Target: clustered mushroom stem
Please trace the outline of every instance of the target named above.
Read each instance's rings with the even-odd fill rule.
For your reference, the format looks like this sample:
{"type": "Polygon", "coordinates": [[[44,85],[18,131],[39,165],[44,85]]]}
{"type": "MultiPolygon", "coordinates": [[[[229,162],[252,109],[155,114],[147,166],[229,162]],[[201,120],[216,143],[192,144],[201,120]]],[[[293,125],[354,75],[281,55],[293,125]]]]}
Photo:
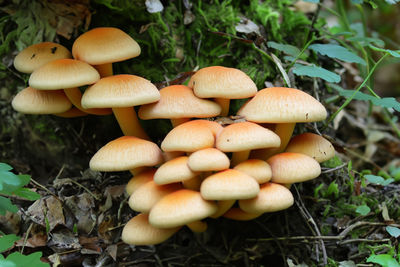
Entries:
{"type": "Polygon", "coordinates": [[[149,140],[151,140],[150,139],[140,124],[136,114],[136,112],[133,107],[129,107],[125,108],[126,107],[122,108],[112,108],[114,115],[117,120],[122,131],[125,136],[134,136],[142,139],[149,140]]]}
{"type": "Polygon", "coordinates": [[[106,115],[110,114],[110,109],[106,108],[94,108],[86,109],[82,107],[81,102],[82,94],[78,87],[74,87],[76,88],[72,88],[64,89],[64,92],[74,106],[80,110],[89,114],[100,115],[106,115]]]}
{"type": "Polygon", "coordinates": [[[242,151],[234,152],[232,155],[231,162],[231,166],[233,167],[242,162],[248,159],[250,154],[250,150],[246,150],[242,151]]]}
{"type": "Polygon", "coordinates": [[[204,222],[199,220],[200,221],[195,221],[187,224],[185,225],[193,231],[191,232],[195,232],[199,233],[204,232],[207,230],[207,223],[204,222]]]}
{"type": "Polygon", "coordinates": [[[230,104],[230,99],[217,98],[213,99],[221,106],[221,111],[220,116],[224,116],[224,117],[228,116],[230,104]]]}
{"type": "Polygon", "coordinates": [[[215,218],[214,219],[219,217],[226,213],[231,207],[235,204],[236,200],[221,200],[217,202],[218,209],[217,212],[210,216],[211,218],[215,218]]]}
{"type": "Polygon", "coordinates": [[[277,148],[268,148],[261,150],[257,151],[257,152],[254,157],[255,158],[261,159],[265,160],[274,155],[283,152],[286,148],[289,142],[294,130],[296,123],[279,123],[277,124],[276,124],[274,132],[280,137],[281,143],[279,147],[277,148]]]}
{"type": "Polygon", "coordinates": [[[135,176],[140,173],[146,170],[147,169],[149,168],[147,167],[138,167],[134,169],[131,169],[130,171],[133,176],[135,176]]]}
{"type": "Polygon", "coordinates": [[[176,119],[171,119],[171,121],[173,128],[177,127],[179,125],[189,121],[191,119],[187,118],[178,118],[176,119]]]}
{"type": "Polygon", "coordinates": [[[113,70],[112,63],[107,63],[105,64],[96,65],[92,66],[99,72],[101,78],[111,76],[113,75],[113,70]]]}

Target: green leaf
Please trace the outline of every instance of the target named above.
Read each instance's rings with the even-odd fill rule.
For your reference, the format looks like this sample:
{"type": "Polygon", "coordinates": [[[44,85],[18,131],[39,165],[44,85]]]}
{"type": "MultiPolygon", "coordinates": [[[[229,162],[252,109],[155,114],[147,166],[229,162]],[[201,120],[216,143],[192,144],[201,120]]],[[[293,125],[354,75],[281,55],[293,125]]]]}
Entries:
{"type": "Polygon", "coordinates": [[[393,178],[385,179],[383,177],[369,174],[368,175],[364,175],[364,176],[368,181],[369,182],[373,184],[381,185],[385,186],[393,182],[394,182],[394,180],[393,178]]]}
{"type": "Polygon", "coordinates": [[[14,234],[8,234],[10,235],[5,235],[1,237],[0,238],[0,253],[5,251],[12,247],[16,241],[20,239],[20,237],[19,237],[14,234]]]}
{"type": "Polygon", "coordinates": [[[318,3],[320,3],[320,1],[318,0],[304,0],[304,2],[318,3]]]}
{"type": "MultiPolygon", "coordinates": [[[[377,98],[373,96],[365,94],[361,92],[357,92],[354,97],[353,99],[365,101],[371,101],[373,105],[388,108],[392,108],[398,111],[400,111],[400,104],[395,98],[391,97],[381,98],[377,98]]],[[[334,89],[340,93],[338,94],[344,97],[347,98],[353,95],[354,91],[355,90],[346,90],[335,84],[330,84],[330,86],[334,89]]]]}
{"type": "Polygon", "coordinates": [[[382,52],[387,53],[388,53],[394,57],[399,58],[400,58],[400,53],[397,51],[392,50],[388,49],[381,48],[371,45],[368,46],[373,50],[382,52]]]}
{"type": "Polygon", "coordinates": [[[17,205],[16,207],[14,204],[13,205],[10,199],[0,196],[0,215],[5,215],[6,211],[9,211],[15,213],[18,211],[17,205]]]}
{"type": "Polygon", "coordinates": [[[333,82],[338,83],[341,79],[339,75],[320,67],[314,65],[308,66],[297,64],[295,64],[293,71],[293,73],[299,76],[303,76],[302,75],[311,77],[315,77],[323,79],[329,82],[333,82]]]}
{"type": "Polygon", "coordinates": [[[387,226],[386,229],[387,232],[392,236],[396,238],[398,238],[400,235],[400,229],[396,227],[391,226],[387,226]]]}
{"type": "Polygon", "coordinates": [[[34,192],[27,188],[20,188],[13,192],[13,195],[15,195],[26,199],[32,201],[34,201],[40,198],[40,194],[34,192]]]}
{"type": "Polygon", "coordinates": [[[0,163],[0,171],[9,171],[13,169],[10,165],[4,163],[0,163]]]}
{"type": "Polygon", "coordinates": [[[310,49],[323,55],[325,55],[332,58],[336,58],[343,61],[353,63],[358,63],[366,66],[366,62],[360,57],[354,53],[344,47],[334,44],[314,44],[309,46],[310,49]]]}
{"type": "Polygon", "coordinates": [[[373,43],[377,45],[378,46],[384,46],[385,44],[386,43],[382,40],[377,38],[368,37],[354,36],[356,37],[351,37],[347,38],[347,41],[353,42],[357,42],[361,44],[362,46],[366,46],[373,43]]]}
{"type": "Polygon", "coordinates": [[[24,255],[19,252],[15,252],[11,254],[5,259],[3,258],[5,257],[0,257],[0,266],[5,267],[20,267],[24,266],[37,267],[50,267],[50,265],[41,261],[40,259],[42,256],[42,252],[36,252],[28,255],[24,255]]]}
{"type": "Polygon", "coordinates": [[[367,260],[367,262],[371,262],[376,263],[384,267],[400,267],[400,265],[391,255],[385,254],[381,254],[379,255],[371,255],[367,260]]]}
{"type": "Polygon", "coordinates": [[[361,215],[366,216],[371,210],[368,206],[364,204],[364,205],[359,206],[356,208],[356,212],[360,214],[361,215]]]}
{"type": "Polygon", "coordinates": [[[295,57],[301,52],[297,47],[290,45],[286,44],[282,44],[271,41],[270,41],[266,43],[268,47],[276,49],[289,55],[295,57]]]}
{"type": "Polygon", "coordinates": [[[391,4],[395,4],[399,2],[399,0],[385,0],[386,3],[391,4]]]}

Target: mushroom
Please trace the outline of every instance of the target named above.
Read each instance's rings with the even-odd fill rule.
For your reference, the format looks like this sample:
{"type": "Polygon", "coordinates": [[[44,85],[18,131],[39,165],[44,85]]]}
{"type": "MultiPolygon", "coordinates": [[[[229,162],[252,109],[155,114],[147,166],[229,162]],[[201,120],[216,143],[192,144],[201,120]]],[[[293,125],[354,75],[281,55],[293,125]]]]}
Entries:
{"type": "Polygon", "coordinates": [[[91,169],[97,171],[119,171],[130,170],[145,166],[149,167],[157,165],[163,162],[163,157],[160,149],[155,143],[132,136],[124,136],[111,141],[101,148],[91,159],[89,163],[91,169]]]}
{"type": "Polygon", "coordinates": [[[149,223],[155,227],[166,228],[175,227],[191,223],[205,218],[216,212],[217,208],[216,204],[212,201],[208,201],[203,199],[199,192],[186,189],[181,189],[170,194],[164,197],[154,205],[149,214],[149,223]]]}
{"type": "Polygon", "coordinates": [[[13,99],[11,104],[14,109],[19,112],[29,114],[47,114],[62,113],[68,111],[71,107],[71,103],[62,90],[55,90],[51,91],[45,90],[37,90],[31,87],[27,87],[18,93],[13,99]]]}
{"type": "Polygon", "coordinates": [[[255,179],[248,175],[244,173],[231,169],[227,169],[229,170],[222,171],[209,176],[202,182],[200,190],[201,194],[204,199],[211,200],[231,200],[252,198],[256,196],[260,189],[259,185],[255,179]]]}
{"type": "Polygon", "coordinates": [[[292,138],[289,143],[285,151],[288,152],[292,152],[301,153],[309,156],[313,158],[320,163],[330,159],[335,156],[335,151],[333,145],[327,140],[321,136],[316,134],[310,133],[303,133],[292,138]]]}
{"type": "Polygon", "coordinates": [[[231,161],[231,165],[234,166],[243,161],[248,159],[251,150],[256,149],[274,147],[279,147],[280,143],[280,139],[275,133],[270,130],[263,127],[255,123],[249,122],[240,122],[231,124],[224,128],[217,137],[216,143],[216,147],[220,150],[224,152],[234,152],[231,161]]]}
{"type": "Polygon", "coordinates": [[[272,175],[271,182],[285,184],[291,183],[301,182],[313,179],[319,176],[321,172],[320,166],[318,162],[312,158],[306,155],[298,153],[288,152],[283,152],[270,157],[267,161],[270,166],[272,171],[272,175]]]}
{"type": "Polygon", "coordinates": [[[169,238],[178,231],[182,227],[165,228],[161,229],[153,226],[149,223],[148,218],[148,214],[139,214],[128,221],[128,222],[124,227],[121,235],[121,239],[126,243],[132,245],[153,245],[158,244],[163,242],[169,238]]]}
{"type": "Polygon", "coordinates": [[[216,122],[205,120],[193,120],[182,124],[171,130],[164,139],[161,144],[162,150],[168,152],[177,151],[190,152],[194,152],[206,148],[210,148],[214,147],[216,135],[224,128],[216,122]]]}
{"type": "Polygon", "coordinates": [[[71,58],[71,54],[68,49],[61,45],[56,43],[50,42],[44,42],[36,44],[27,47],[20,52],[18,54],[14,59],[14,68],[21,72],[30,74],[31,73],[45,64],[54,60],[67,58],[71,58]]]}
{"type": "Polygon", "coordinates": [[[252,97],[257,93],[257,87],[250,77],[242,71],[238,69],[219,66],[212,66],[210,67],[206,67],[199,70],[192,76],[188,84],[189,87],[193,88],[194,93],[197,97],[204,98],[215,98],[215,101],[222,107],[221,116],[227,116],[229,112],[230,99],[240,99],[252,97]]]}
{"type": "Polygon", "coordinates": [[[260,90],[257,94],[240,109],[237,114],[246,118],[246,120],[259,123],[277,123],[274,132],[281,138],[281,144],[279,148],[275,149],[269,149],[258,151],[257,158],[266,159],[272,155],[283,151],[287,145],[293,132],[296,123],[301,122],[313,122],[322,120],[326,118],[327,114],[325,107],[312,96],[297,89],[281,87],[273,87],[260,90]]]}
{"type": "Polygon", "coordinates": [[[83,95],[81,100],[83,108],[112,108],[114,114],[121,128],[124,135],[135,136],[140,138],[149,140],[149,138],[139,123],[136,113],[133,106],[156,102],[160,99],[160,94],[157,88],[148,80],[138,76],[125,74],[126,75],[119,75],[109,76],[101,79],[93,85],[88,88],[83,95]]]}
{"type": "Polygon", "coordinates": [[[221,107],[216,103],[212,101],[199,98],[194,95],[192,89],[184,85],[173,85],[161,89],[160,91],[161,97],[159,101],[155,103],[143,105],[140,108],[138,113],[140,118],[144,120],[155,119],[170,119],[174,127],[184,122],[186,122],[191,118],[205,118],[218,116],[221,111],[221,107]]]}
{"type": "Polygon", "coordinates": [[[190,169],[194,171],[200,172],[221,171],[229,168],[230,163],[229,159],[226,154],[215,148],[205,148],[192,153],[189,157],[187,163],[190,169]]]}
{"type": "Polygon", "coordinates": [[[245,221],[252,220],[256,218],[261,216],[264,213],[250,213],[246,212],[239,208],[235,207],[230,209],[225,213],[224,212],[223,217],[226,218],[233,220],[241,221],[245,221]]]}
{"type": "Polygon", "coordinates": [[[181,185],[177,183],[173,183],[164,185],[158,185],[153,181],[149,181],[143,185],[133,192],[129,199],[129,204],[130,208],[136,211],[145,213],[149,213],[152,207],[165,196],[180,189],[183,189],[181,185]]]}
{"type": "Polygon", "coordinates": [[[72,48],[73,58],[86,62],[91,65],[96,65],[94,66],[99,72],[102,77],[113,76],[112,63],[122,61],[139,56],[141,52],[140,47],[136,41],[120,29],[111,27],[101,27],[99,28],[95,28],[80,35],[75,41],[72,48]]]}
{"type": "Polygon", "coordinates": [[[156,171],[156,169],[154,168],[150,168],[152,169],[145,170],[139,173],[130,179],[127,185],[126,186],[126,191],[129,196],[139,188],[143,185],[153,180],[154,174],[156,171]]]}
{"type": "Polygon", "coordinates": [[[47,63],[34,71],[29,78],[29,85],[35,89],[44,90],[55,90],[64,89],[65,93],[74,106],[87,113],[101,115],[106,115],[111,113],[111,109],[84,109],[81,104],[81,100],[82,94],[77,87],[93,84],[100,79],[99,73],[90,65],[84,62],[72,59],[59,59],[47,63]]]}
{"type": "Polygon", "coordinates": [[[181,157],[175,158],[171,160],[166,162],[159,167],[155,173],[154,178],[154,183],[161,185],[173,183],[180,182],[191,179],[197,176],[198,174],[190,169],[188,165],[188,156],[183,156],[181,157]]]}
{"type": "Polygon", "coordinates": [[[248,213],[258,214],[268,212],[273,212],[283,210],[288,208],[293,205],[294,199],[292,194],[289,189],[282,185],[274,183],[266,183],[261,186],[259,194],[255,198],[239,200],[239,205],[242,210],[248,213]]]}
{"type": "Polygon", "coordinates": [[[234,169],[247,174],[257,180],[258,184],[262,184],[267,182],[271,180],[272,174],[271,168],[267,162],[262,160],[256,159],[249,159],[247,160],[242,162],[235,166],[234,169]]]}

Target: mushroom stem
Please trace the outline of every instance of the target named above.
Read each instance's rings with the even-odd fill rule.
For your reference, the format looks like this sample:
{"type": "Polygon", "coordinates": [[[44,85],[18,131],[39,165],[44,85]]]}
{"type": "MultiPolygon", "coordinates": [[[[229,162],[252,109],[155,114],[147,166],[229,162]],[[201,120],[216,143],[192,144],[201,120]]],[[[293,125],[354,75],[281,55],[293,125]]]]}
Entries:
{"type": "Polygon", "coordinates": [[[64,89],[64,92],[74,106],[80,110],[89,114],[98,115],[108,115],[112,113],[111,109],[107,108],[94,108],[86,109],[82,107],[81,102],[82,94],[78,87],[74,87],[76,88],[72,88],[64,89]]]}
{"type": "Polygon", "coordinates": [[[236,201],[237,200],[221,200],[223,201],[218,201],[217,204],[218,208],[217,212],[210,216],[210,217],[215,219],[218,218],[223,215],[233,206],[236,201]]]}
{"type": "Polygon", "coordinates": [[[113,75],[113,72],[112,63],[107,63],[105,64],[96,65],[92,66],[99,72],[101,78],[111,76],[113,75]]]}
{"type": "Polygon", "coordinates": [[[199,191],[200,189],[201,184],[203,180],[199,175],[188,180],[182,181],[183,186],[184,188],[196,191],[199,191]]]}
{"type": "Polygon", "coordinates": [[[192,232],[196,232],[198,233],[205,232],[207,229],[207,223],[199,220],[186,224],[186,225],[192,232]]]}
{"type": "Polygon", "coordinates": [[[75,107],[74,107],[63,113],[52,114],[59,117],[68,118],[79,117],[86,116],[89,114],[85,112],[84,112],[79,109],[75,107]]]}
{"type": "Polygon", "coordinates": [[[131,169],[130,171],[133,176],[134,176],[148,169],[148,167],[138,167],[134,169],[131,169]]]}
{"type": "Polygon", "coordinates": [[[133,107],[124,107],[122,108],[112,108],[114,115],[117,120],[122,131],[125,136],[134,136],[142,139],[149,140],[151,140],[150,139],[140,124],[136,114],[136,112],[133,107]]]}
{"type": "Polygon", "coordinates": [[[224,116],[224,117],[228,116],[230,104],[230,99],[217,98],[213,99],[221,106],[221,112],[219,116],[224,116]]]}
{"type": "Polygon", "coordinates": [[[171,119],[171,121],[173,128],[177,127],[179,125],[189,121],[191,119],[189,118],[178,118],[176,119],[171,119]]]}
{"type": "Polygon", "coordinates": [[[250,154],[250,150],[246,150],[242,151],[234,152],[232,155],[231,162],[231,166],[233,166],[233,167],[242,162],[248,159],[250,154]]]}
{"type": "Polygon", "coordinates": [[[281,143],[279,147],[277,148],[268,148],[255,151],[252,153],[251,158],[255,158],[265,160],[274,155],[283,152],[286,148],[286,147],[289,142],[294,130],[296,123],[280,123],[276,124],[274,132],[280,137],[281,143]]]}

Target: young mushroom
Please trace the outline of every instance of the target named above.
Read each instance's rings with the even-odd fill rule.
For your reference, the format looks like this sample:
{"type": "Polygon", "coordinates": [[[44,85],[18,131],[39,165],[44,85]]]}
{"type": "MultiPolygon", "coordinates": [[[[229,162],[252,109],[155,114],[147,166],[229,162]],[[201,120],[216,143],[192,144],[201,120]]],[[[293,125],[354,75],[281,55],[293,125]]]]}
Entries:
{"type": "Polygon", "coordinates": [[[229,112],[230,99],[240,99],[252,97],[257,93],[257,88],[255,84],[247,74],[238,69],[219,66],[212,66],[210,67],[206,67],[199,70],[192,76],[188,84],[189,87],[193,88],[194,93],[197,97],[204,98],[215,98],[215,101],[221,106],[222,110],[220,116],[227,116],[229,112]]]}

